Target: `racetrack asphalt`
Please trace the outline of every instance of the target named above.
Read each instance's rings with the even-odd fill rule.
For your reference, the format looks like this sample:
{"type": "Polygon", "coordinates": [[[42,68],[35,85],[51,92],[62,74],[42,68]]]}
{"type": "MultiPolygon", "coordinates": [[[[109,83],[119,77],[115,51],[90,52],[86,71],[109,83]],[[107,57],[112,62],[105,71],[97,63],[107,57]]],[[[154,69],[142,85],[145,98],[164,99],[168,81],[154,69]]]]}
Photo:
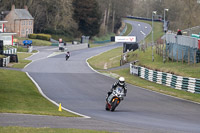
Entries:
{"type": "MultiPolygon", "coordinates": [[[[200,113],[199,115],[200,105],[198,104],[183,100],[153,92],[145,89],[128,84],[128,90],[127,97],[120,104],[114,112],[105,111],[105,99],[107,91],[109,90],[111,86],[116,80],[112,78],[105,76],[95,72],[88,67],[86,60],[90,57],[95,55],[117,47],[122,46],[119,42],[118,44],[110,45],[103,47],[93,48],[74,51],[71,52],[71,58],[66,62],[63,54],[35,61],[25,68],[23,71],[28,72],[31,77],[36,81],[46,96],[58,103],[62,103],[62,106],[70,110],[92,117],[88,119],[84,118],[71,118],[47,116],[22,115],[14,114],[0,114],[0,125],[4,126],[8,125],[31,126],[35,127],[72,128],[90,129],[101,130],[114,131],[127,133],[132,132],[142,132],[154,133],[167,132],[171,133],[176,132],[180,133],[195,132],[200,132],[200,113]],[[18,121],[21,124],[17,124],[18,121]]],[[[138,22],[134,25],[138,27],[138,22]]],[[[140,27],[144,24],[140,23],[140,27]]],[[[133,24],[133,22],[129,22],[133,24]]]]}

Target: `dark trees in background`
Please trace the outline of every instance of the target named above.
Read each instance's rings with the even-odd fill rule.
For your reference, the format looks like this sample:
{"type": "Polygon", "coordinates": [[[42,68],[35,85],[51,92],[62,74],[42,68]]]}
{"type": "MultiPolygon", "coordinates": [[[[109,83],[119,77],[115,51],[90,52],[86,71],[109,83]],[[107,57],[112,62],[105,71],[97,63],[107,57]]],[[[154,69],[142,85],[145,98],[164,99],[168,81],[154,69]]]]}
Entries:
{"type": "MultiPolygon", "coordinates": [[[[34,18],[34,32],[38,33],[42,32],[54,34],[64,34],[67,36],[80,36],[80,32],[83,34],[92,36],[97,34],[100,30],[101,35],[105,34],[109,32],[116,32],[121,25],[121,20],[128,15],[151,18],[152,11],[156,10],[158,14],[163,16],[164,8],[168,8],[170,10],[166,14],[166,20],[170,20],[170,30],[184,29],[199,25],[200,23],[199,15],[200,9],[200,4],[197,3],[197,0],[0,0],[0,14],[3,11],[10,11],[12,4],[15,4],[15,7],[19,9],[27,5],[28,9],[34,18]]],[[[3,18],[1,14],[0,19],[3,18]]]]}
{"type": "Polygon", "coordinates": [[[100,25],[101,15],[99,8],[99,6],[96,0],[74,0],[73,2],[74,12],[73,17],[76,22],[77,22],[78,26],[78,30],[84,35],[89,36],[93,36],[98,34],[99,32],[100,25]]]}
{"type": "Polygon", "coordinates": [[[136,16],[151,18],[152,16],[152,11],[157,11],[158,14],[163,16],[164,14],[164,8],[170,9],[168,10],[170,11],[166,12],[166,19],[170,21],[170,30],[176,31],[178,29],[185,29],[200,25],[199,13],[200,11],[200,4],[196,2],[198,1],[196,0],[133,0],[133,11],[131,15],[136,16]]]}
{"type": "Polygon", "coordinates": [[[77,26],[76,22],[74,21],[72,17],[73,11],[72,0],[1,0],[0,5],[0,11],[10,11],[13,4],[15,5],[16,9],[19,9],[24,8],[25,5],[27,5],[29,11],[33,17],[34,19],[34,32],[37,33],[43,32],[44,33],[59,34],[63,34],[71,36],[76,36],[77,26]]]}
{"type": "Polygon", "coordinates": [[[122,18],[126,17],[126,16],[131,14],[132,12],[133,0],[98,0],[102,14],[101,25],[101,34],[104,34],[110,32],[115,32],[115,34],[121,25],[122,18]]]}

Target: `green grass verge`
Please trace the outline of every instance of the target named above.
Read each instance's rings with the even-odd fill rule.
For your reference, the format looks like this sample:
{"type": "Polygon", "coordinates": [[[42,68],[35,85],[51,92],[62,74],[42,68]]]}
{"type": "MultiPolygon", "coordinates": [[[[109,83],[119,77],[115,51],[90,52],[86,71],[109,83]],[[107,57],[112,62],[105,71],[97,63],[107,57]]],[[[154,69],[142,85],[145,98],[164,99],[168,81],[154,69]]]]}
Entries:
{"type": "Polygon", "coordinates": [[[40,40],[36,39],[29,39],[33,41],[33,44],[31,45],[36,46],[51,46],[52,43],[49,41],[40,40]]]}
{"type": "MultiPolygon", "coordinates": [[[[77,115],[64,111],[60,112],[58,111],[58,107],[54,105],[43,97],[41,95],[36,87],[33,83],[27,76],[24,72],[1,69],[0,70],[0,102],[0,112],[15,113],[35,114],[42,115],[49,115],[62,116],[73,117],[77,117],[77,115]]],[[[22,68],[26,65],[32,61],[26,60],[24,59],[33,54],[29,53],[18,53],[18,55],[19,63],[15,63],[12,67],[17,68],[22,68]]]]}
{"type": "Polygon", "coordinates": [[[127,27],[127,29],[123,36],[126,36],[130,34],[133,29],[132,30],[132,25],[128,23],[126,23],[127,27]]]}
{"type": "Polygon", "coordinates": [[[187,77],[200,78],[200,63],[194,64],[196,65],[192,64],[188,65],[188,63],[183,63],[182,65],[182,62],[178,62],[166,61],[166,63],[163,63],[163,57],[157,54],[154,48],[154,62],[152,62],[152,52],[151,48],[149,48],[144,52],[138,50],[134,52],[130,52],[129,55],[128,60],[129,62],[135,60],[139,60],[139,65],[141,66],[145,66],[151,69],[160,71],[175,74],[181,76],[187,77]]]}
{"type": "Polygon", "coordinates": [[[75,129],[68,129],[56,128],[58,129],[54,128],[39,128],[23,127],[15,127],[11,126],[13,127],[0,127],[0,132],[3,133],[108,133],[110,132],[102,131],[87,130],[75,129]]]}
{"type": "Polygon", "coordinates": [[[3,55],[0,55],[0,58],[5,58],[7,56],[3,55]]]}
{"type": "Polygon", "coordinates": [[[49,115],[64,116],[73,117],[77,116],[73,114],[65,111],[60,112],[58,111],[58,107],[54,105],[43,97],[41,95],[34,84],[32,82],[27,76],[24,72],[1,69],[0,70],[0,102],[0,112],[15,113],[33,114],[44,115],[49,115]]]}
{"type": "Polygon", "coordinates": [[[31,53],[17,53],[18,57],[18,63],[13,63],[12,67],[15,68],[23,68],[32,61],[30,60],[26,60],[24,59],[32,55],[31,53]]]}
{"type": "Polygon", "coordinates": [[[118,47],[120,48],[117,48],[113,50],[108,51],[104,53],[99,56],[96,56],[88,60],[88,61],[93,68],[96,69],[106,69],[114,67],[120,66],[120,62],[119,61],[121,58],[122,51],[122,47],[118,47]]]}

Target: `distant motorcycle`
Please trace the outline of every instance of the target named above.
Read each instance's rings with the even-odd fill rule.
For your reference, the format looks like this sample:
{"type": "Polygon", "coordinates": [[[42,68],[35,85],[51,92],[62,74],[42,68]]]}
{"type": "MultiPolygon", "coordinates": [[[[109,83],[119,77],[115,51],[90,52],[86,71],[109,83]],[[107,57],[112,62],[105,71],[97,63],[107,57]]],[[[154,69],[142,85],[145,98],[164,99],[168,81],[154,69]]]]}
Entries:
{"type": "Polygon", "coordinates": [[[69,59],[70,55],[70,54],[71,53],[67,52],[65,57],[67,61],[69,59]]]}
{"type": "Polygon", "coordinates": [[[68,55],[66,55],[66,60],[68,60],[70,56],[68,55]]]}
{"type": "Polygon", "coordinates": [[[116,108],[119,104],[124,98],[124,92],[122,88],[120,87],[118,87],[114,90],[113,91],[110,95],[106,100],[106,105],[105,109],[109,111],[115,111],[116,108]]]}

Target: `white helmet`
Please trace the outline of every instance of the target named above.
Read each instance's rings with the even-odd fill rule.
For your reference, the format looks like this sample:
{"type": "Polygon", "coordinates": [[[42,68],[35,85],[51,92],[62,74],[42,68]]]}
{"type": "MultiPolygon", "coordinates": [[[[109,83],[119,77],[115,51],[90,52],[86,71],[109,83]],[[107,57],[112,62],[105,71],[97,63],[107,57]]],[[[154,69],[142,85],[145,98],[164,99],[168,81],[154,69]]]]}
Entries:
{"type": "Polygon", "coordinates": [[[122,85],[120,86],[124,85],[125,81],[125,78],[124,77],[120,77],[119,80],[119,85],[122,85]]]}

